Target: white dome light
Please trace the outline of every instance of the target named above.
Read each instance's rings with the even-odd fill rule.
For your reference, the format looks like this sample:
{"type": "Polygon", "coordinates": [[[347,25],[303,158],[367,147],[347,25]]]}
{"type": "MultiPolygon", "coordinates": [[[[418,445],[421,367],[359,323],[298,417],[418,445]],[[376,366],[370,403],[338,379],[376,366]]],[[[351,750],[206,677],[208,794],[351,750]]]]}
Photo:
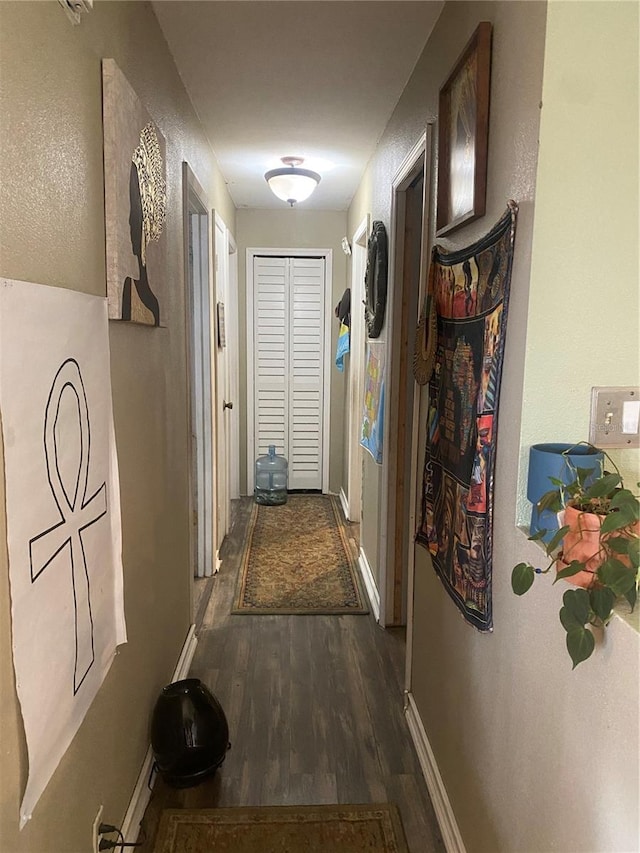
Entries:
{"type": "Polygon", "coordinates": [[[292,206],[296,203],[307,199],[313,192],[322,178],[319,174],[310,170],[298,168],[300,164],[304,162],[302,158],[294,157],[281,157],[284,167],[268,171],[264,176],[270,188],[275,195],[292,206]]]}

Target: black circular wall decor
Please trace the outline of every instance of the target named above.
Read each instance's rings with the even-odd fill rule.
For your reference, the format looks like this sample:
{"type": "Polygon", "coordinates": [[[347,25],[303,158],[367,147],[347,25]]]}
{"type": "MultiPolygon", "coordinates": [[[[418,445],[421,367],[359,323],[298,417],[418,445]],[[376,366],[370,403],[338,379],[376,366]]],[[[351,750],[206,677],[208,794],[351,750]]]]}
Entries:
{"type": "Polygon", "coordinates": [[[365,279],[367,325],[369,338],[377,338],[380,334],[384,320],[386,304],[388,268],[388,260],[387,237],[385,226],[381,221],[374,221],[367,246],[367,262],[365,279]]]}

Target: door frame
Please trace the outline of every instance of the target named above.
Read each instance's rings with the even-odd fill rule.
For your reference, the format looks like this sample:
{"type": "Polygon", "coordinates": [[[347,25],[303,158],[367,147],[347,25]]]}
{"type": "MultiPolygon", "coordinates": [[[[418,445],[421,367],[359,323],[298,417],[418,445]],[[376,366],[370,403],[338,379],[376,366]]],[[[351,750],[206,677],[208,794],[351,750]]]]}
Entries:
{"type": "Polygon", "coordinates": [[[230,452],[230,500],[240,498],[239,475],[240,450],[239,437],[240,433],[239,388],[239,315],[238,292],[238,252],[236,242],[232,234],[228,231],[228,309],[225,313],[225,318],[227,345],[227,354],[230,382],[229,392],[234,407],[230,412],[231,431],[230,452]]]}
{"type": "Polygon", "coordinates": [[[322,493],[326,494],[329,490],[330,426],[331,389],[330,385],[332,357],[331,349],[332,287],[332,262],[333,250],[329,248],[302,249],[298,248],[261,248],[251,247],[246,249],[246,299],[247,359],[246,407],[247,417],[246,423],[247,443],[247,493],[252,496],[254,488],[255,443],[252,426],[254,419],[254,256],[311,257],[325,257],[325,294],[324,357],[323,392],[323,449],[322,493]]]}
{"type": "Polygon", "coordinates": [[[348,438],[346,514],[349,521],[361,523],[362,467],[363,463],[360,442],[361,432],[365,369],[366,329],[364,312],[361,307],[365,300],[365,278],[367,255],[367,243],[370,226],[370,217],[368,213],[356,229],[352,237],[351,272],[351,313],[349,365],[348,427],[347,432],[348,438]]]}
{"type": "MultiPolygon", "coordinates": [[[[183,160],[182,167],[183,263],[185,306],[185,336],[187,363],[186,377],[187,391],[187,422],[189,434],[188,451],[188,474],[189,492],[188,496],[189,530],[189,569],[192,612],[194,607],[193,598],[193,583],[198,571],[198,541],[197,524],[209,525],[211,538],[211,562],[203,566],[203,574],[197,576],[210,577],[217,569],[217,562],[214,556],[217,533],[216,507],[217,489],[212,464],[204,467],[211,472],[211,519],[198,518],[194,525],[198,506],[196,495],[197,475],[194,471],[197,461],[197,452],[194,444],[192,396],[195,392],[193,330],[194,301],[190,274],[189,251],[190,247],[189,218],[192,206],[197,208],[196,212],[207,217],[207,231],[206,235],[208,258],[207,283],[208,287],[210,320],[214,293],[211,257],[212,237],[211,219],[206,194],[188,163],[183,160]]],[[[212,413],[215,398],[215,367],[210,348],[210,386],[204,395],[210,397],[210,409],[212,413]]],[[[211,416],[211,447],[216,447],[216,428],[215,417],[211,416]]]]}
{"type": "Polygon", "coordinates": [[[404,246],[405,206],[405,191],[418,175],[422,160],[423,176],[422,240],[416,326],[425,292],[429,257],[432,139],[430,124],[403,161],[392,180],[389,268],[386,326],[387,330],[387,387],[389,391],[385,400],[384,423],[389,426],[384,430],[380,517],[383,521],[380,527],[379,547],[380,561],[380,624],[385,627],[397,624],[400,610],[400,623],[407,623],[407,657],[409,657],[413,617],[412,605],[415,554],[412,546],[416,523],[418,440],[420,387],[414,382],[412,422],[407,437],[410,443],[409,523],[408,567],[405,577],[403,567],[395,567],[395,540],[396,492],[399,475],[398,454],[395,427],[398,421],[399,361],[400,332],[402,312],[404,252],[397,249],[404,246]],[[398,571],[402,574],[399,584],[398,571]]]}
{"type": "Polygon", "coordinates": [[[212,316],[213,327],[212,340],[214,341],[216,378],[215,417],[217,428],[215,462],[216,460],[217,503],[216,508],[218,523],[216,548],[219,552],[222,543],[230,528],[230,435],[231,431],[227,411],[224,407],[230,389],[229,360],[230,355],[226,340],[224,349],[219,346],[219,338],[217,306],[221,302],[224,307],[226,332],[226,318],[229,289],[229,231],[224,220],[217,210],[212,210],[213,246],[215,285],[215,301],[212,316]],[[220,233],[220,245],[218,245],[218,233],[220,233]]]}

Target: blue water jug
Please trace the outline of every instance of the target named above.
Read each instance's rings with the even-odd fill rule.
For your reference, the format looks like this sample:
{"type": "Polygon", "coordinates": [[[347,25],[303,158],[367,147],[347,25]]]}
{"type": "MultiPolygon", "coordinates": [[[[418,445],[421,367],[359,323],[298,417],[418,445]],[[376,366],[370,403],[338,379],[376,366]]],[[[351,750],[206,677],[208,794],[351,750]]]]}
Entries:
{"type": "Polygon", "coordinates": [[[255,464],[255,489],[254,494],[256,503],[263,505],[278,505],[285,504],[287,500],[288,470],[288,461],[283,457],[276,454],[274,445],[269,445],[267,455],[258,457],[255,464]]]}

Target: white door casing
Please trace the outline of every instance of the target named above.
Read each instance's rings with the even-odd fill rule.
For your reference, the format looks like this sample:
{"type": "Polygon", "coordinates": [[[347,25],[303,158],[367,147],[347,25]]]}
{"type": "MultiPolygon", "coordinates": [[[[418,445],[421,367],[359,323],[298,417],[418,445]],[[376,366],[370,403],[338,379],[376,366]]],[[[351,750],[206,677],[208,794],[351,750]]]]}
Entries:
{"type": "MultiPolygon", "coordinates": [[[[411,475],[409,491],[409,528],[410,534],[406,604],[407,609],[406,618],[405,695],[409,695],[412,688],[411,676],[412,666],[414,619],[415,553],[414,534],[417,528],[418,503],[420,495],[419,483],[423,472],[417,472],[421,449],[418,442],[420,412],[421,386],[414,382],[413,409],[413,418],[411,434],[411,475]]],[[[410,154],[415,162],[420,155],[419,151],[424,151],[424,189],[422,227],[422,243],[420,265],[420,277],[418,299],[418,313],[420,313],[427,291],[428,268],[430,261],[429,235],[431,230],[430,219],[430,199],[433,198],[432,143],[432,125],[428,124],[424,134],[410,154]]]]}
{"type": "MultiPolygon", "coordinates": [[[[418,300],[418,314],[424,298],[428,265],[429,209],[427,201],[430,197],[431,183],[431,127],[429,126],[405,158],[392,181],[392,202],[389,255],[389,273],[385,327],[390,330],[387,336],[387,375],[393,378],[393,368],[399,357],[397,346],[393,347],[395,314],[400,306],[402,282],[402,256],[397,256],[397,236],[399,221],[403,213],[398,210],[398,198],[413,180],[418,162],[424,160],[424,183],[421,260],[420,265],[420,282],[418,300]]],[[[385,429],[383,444],[383,462],[380,518],[384,520],[380,526],[379,547],[380,561],[380,624],[386,627],[393,612],[394,580],[394,571],[389,559],[396,533],[395,526],[395,479],[392,483],[389,461],[390,429],[385,429]]],[[[416,524],[418,447],[418,428],[420,387],[414,382],[413,415],[411,430],[411,474],[409,504],[409,525],[410,537],[415,531],[416,524]]],[[[407,591],[405,681],[406,690],[410,690],[410,678],[413,624],[414,546],[410,540],[407,591]]],[[[385,397],[384,424],[390,424],[390,418],[395,415],[391,407],[391,393],[385,397]]]]}
{"type": "Polygon", "coordinates": [[[240,447],[239,439],[240,431],[239,359],[239,325],[238,296],[238,255],[236,243],[232,235],[228,232],[228,301],[225,307],[225,315],[227,360],[229,372],[229,398],[233,405],[232,409],[228,411],[229,431],[230,435],[229,450],[229,484],[230,500],[240,498],[239,473],[240,447]]]}
{"type": "Polygon", "coordinates": [[[209,332],[210,298],[208,283],[208,217],[199,213],[189,213],[193,298],[192,334],[194,358],[194,395],[193,402],[195,419],[194,434],[196,445],[196,501],[197,553],[197,577],[209,576],[213,565],[212,526],[206,522],[206,518],[213,517],[213,492],[211,470],[212,461],[211,362],[211,341],[209,332]]]}
{"type": "Polygon", "coordinates": [[[213,312],[214,330],[212,338],[215,342],[216,384],[217,389],[216,402],[216,422],[218,426],[216,449],[216,476],[218,488],[217,511],[218,530],[216,545],[219,550],[230,526],[230,490],[229,486],[230,462],[230,410],[227,406],[230,401],[229,363],[226,342],[226,307],[228,300],[228,230],[223,220],[215,210],[213,216],[214,221],[215,287],[216,301],[213,312]],[[220,338],[220,325],[224,314],[224,347],[220,338]]]}
{"type": "Polygon", "coordinates": [[[183,165],[183,198],[184,246],[188,333],[187,338],[189,381],[190,472],[189,508],[190,514],[192,575],[198,577],[211,576],[215,570],[214,545],[216,540],[215,487],[213,475],[214,421],[212,402],[215,392],[215,380],[212,357],[211,336],[211,320],[213,297],[211,266],[209,262],[210,224],[204,192],[186,161],[183,165]]]}
{"type": "Polygon", "coordinates": [[[247,454],[248,492],[253,492],[255,457],[266,452],[269,444],[275,444],[277,452],[286,456],[289,462],[289,488],[328,490],[330,358],[331,250],[267,249],[247,249],[247,370],[247,454]]]}
{"type": "Polygon", "coordinates": [[[365,294],[364,278],[366,270],[367,248],[367,239],[369,231],[369,216],[367,215],[357,228],[352,238],[351,313],[349,367],[348,443],[347,497],[348,517],[350,521],[360,523],[361,516],[362,466],[363,462],[360,442],[364,388],[366,327],[364,310],[365,294]]]}

